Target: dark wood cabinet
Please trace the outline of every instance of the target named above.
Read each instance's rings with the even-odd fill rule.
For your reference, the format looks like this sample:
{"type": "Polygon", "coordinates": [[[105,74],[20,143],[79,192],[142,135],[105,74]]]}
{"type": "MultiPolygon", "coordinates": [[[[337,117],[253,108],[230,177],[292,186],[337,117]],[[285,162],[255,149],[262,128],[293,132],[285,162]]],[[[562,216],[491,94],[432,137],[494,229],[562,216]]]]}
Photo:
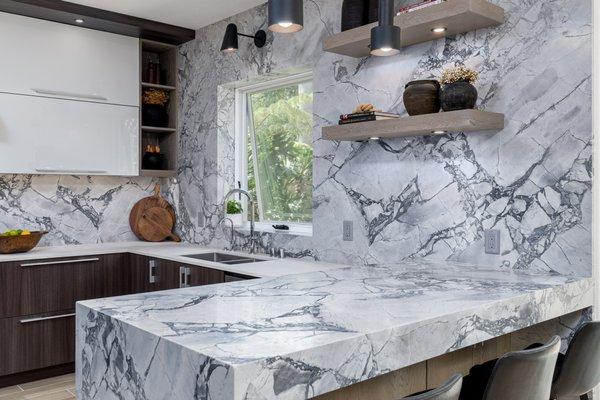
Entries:
{"type": "Polygon", "coordinates": [[[7,263],[0,263],[0,318],[12,317],[20,314],[21,308],[21,289],[19,271],[19,263],[9,262],[7,263]]]}
{"type": "Polygon", "coordinates": [[[76,301],[91,299],[124,295],[130,293],[131,279],[131,275],[127,265],[127,254],[112,254],[99,257],[97,262],[91,262],[77,263],[73,264],[74,272],[74,284],[76,301]]]}
{"type": "Polygon", "coordinates": [[[0,319],[0,375],[6,375],[13,374],[70,363],[74,362],[75,342],[75,319],[72,311],[59,315],[42,315],[38,317],[19,317],[0,319]]]}
{"type": "Polygon", "coordinates": [[[210,268],[195,266],[187,266],[189,273],[187,282],[188,286],[198,286],[216,284],[225,282],[225,274],[223,271],[210,268]]]}

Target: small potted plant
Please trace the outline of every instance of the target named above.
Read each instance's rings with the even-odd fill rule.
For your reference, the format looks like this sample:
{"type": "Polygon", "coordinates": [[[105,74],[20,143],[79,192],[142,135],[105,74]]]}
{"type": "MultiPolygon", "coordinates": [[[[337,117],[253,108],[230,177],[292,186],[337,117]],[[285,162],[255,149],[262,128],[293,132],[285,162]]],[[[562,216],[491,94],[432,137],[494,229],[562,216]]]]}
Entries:
{"type": "Polygon", "coordinates": [[[169,117],[166,108],[169,99],[169,95],[165,90],[148,89],[144,91],[142,98],[142,123],[144,126],[157,127],[167,127],[169,123],[169,117]]]}
{"type": "Polygon", "coordinates": [[[239,226],[243,225],[243,210],[242,206],[240,202],[235,200],[228,200],[226,206],[226,217],[229,218],[233,221],[234,226],[239,226]]]}
{"type": "Polygon", "coordinates": [[[463,66],[456,67],[444,70],[441,77],[442,86],[440,99],[443,111],[452,111],[466,109],[473,109],[476,105],[478,94],[476,88],[472,85],[478,79],[478,72],[463,66]]]}

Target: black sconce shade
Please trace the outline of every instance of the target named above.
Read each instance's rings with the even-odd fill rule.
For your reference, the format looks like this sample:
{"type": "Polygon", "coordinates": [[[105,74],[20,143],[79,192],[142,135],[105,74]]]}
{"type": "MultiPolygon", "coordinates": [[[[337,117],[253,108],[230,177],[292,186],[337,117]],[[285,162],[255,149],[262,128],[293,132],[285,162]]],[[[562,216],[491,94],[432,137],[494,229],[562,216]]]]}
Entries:
{"type": "Polygon", "coordinates": [[[393,0],[379,0],[379,25],[371,29],[371,54],[375,56],[389,56],[397,54],[400,52],[401,42],[401,33],[400,28],[394,25],[394,21],[393,8],[394,4],[393,0]]]}
{"type": "Polygon", "coordinates": [[[268,29],[274,32],[281,33],[290,33],[297,32],[303,29],[303,0],[268,0],[268,29]]]}
{"type": "Polygon", "coordinates": [[[236,24],[230,23],[227,27],[221,48],[221,52],[228,53],[234,52],[238,50],[239,46],[238,41],[238,36],[242,36],[254,39],[254,43],[258,48],[262,48],[266,43],[267,36],[265,31],[261,30],[257,31],[254,36],[239,33],[236,24]]]}

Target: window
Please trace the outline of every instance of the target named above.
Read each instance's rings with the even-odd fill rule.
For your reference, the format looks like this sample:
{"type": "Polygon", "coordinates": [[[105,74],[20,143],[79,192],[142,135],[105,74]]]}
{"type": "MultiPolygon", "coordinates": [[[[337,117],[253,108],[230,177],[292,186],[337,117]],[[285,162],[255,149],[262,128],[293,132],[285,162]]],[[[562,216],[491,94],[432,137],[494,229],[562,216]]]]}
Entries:
{"type": "Polygon", "coordinates": [[[312,137],[313,124],[312,109],[313,98],[312,75],[305,73],[236,89],[236,179],[241,187],[250,191],[256,200],[255,218],[258,230],[271,230],[273,224],[284,224],[289,226],[294,233],[309,233],[312,229],[312,172],[313,160],[312,137]]]}

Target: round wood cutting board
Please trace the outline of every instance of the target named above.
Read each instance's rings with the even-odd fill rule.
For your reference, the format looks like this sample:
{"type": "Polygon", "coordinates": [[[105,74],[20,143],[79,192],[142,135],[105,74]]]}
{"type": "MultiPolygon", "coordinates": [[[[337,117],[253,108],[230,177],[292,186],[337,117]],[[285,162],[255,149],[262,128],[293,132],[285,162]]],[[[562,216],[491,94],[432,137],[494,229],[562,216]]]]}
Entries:
{"type": "Polygon", "coordinates": [[[135,204],[131,211],[129,220],[132,231],[140,240],[155,242],[163,241],[168,238],[170,238],[175,241],[180,241],[179,237],[171,232],[175,224],[176,218],[175,213],[173,208],[165,199],[160,196],[160,188],[157,184],[154,196],[147,197],[142,199],[135,204]]]}

